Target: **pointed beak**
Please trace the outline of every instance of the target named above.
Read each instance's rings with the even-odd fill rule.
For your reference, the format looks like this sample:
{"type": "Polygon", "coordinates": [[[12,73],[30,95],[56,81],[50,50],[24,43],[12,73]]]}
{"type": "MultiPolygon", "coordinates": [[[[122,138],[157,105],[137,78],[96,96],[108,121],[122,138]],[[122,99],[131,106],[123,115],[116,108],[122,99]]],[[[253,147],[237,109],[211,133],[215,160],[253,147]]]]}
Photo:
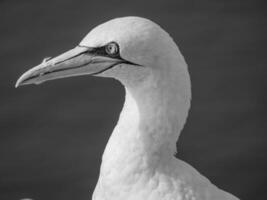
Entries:
{"type": "Polygon", "coordinates": [[[15,87],[23,85],[32,84],[39,84],[46,81],[56,79],[74,76],[85,75],[95,75],[105,71],[118,64],[122,62],[120,59],[97,55],[92,52],[92,48],[82,46],[78,46],[58,56],[51,59],[45,59],[42,63],[35,67],[25,72],[17,81],[15,87]]]}

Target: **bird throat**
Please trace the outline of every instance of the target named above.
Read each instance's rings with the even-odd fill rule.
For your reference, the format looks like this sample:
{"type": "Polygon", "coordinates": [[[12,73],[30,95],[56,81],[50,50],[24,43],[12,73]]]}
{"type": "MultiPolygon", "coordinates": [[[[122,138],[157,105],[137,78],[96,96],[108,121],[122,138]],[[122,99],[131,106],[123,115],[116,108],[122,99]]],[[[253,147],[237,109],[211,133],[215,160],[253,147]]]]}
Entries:
{"type": "Polygon", "coordinates": [[[184,102],[180,96],[177,88],[164,83],[162,84],[146,84],[146,86],[140,89],[126,88],[126,93],[124,106],[120,115],[119,120],[110,138],[103,155],[100,176],[103,182],[111,184],[115,184],[115,182],[120,182],[126,185],[132,183],[137,177],[132,175],[141,174],[147,174],[154,173],[155,170],[159,170],[169,164],[171,159],[174,159],[174,154],[176,150],[176,142],[183,127],[187,113],[187,108],[183,112],[184,102]]]}

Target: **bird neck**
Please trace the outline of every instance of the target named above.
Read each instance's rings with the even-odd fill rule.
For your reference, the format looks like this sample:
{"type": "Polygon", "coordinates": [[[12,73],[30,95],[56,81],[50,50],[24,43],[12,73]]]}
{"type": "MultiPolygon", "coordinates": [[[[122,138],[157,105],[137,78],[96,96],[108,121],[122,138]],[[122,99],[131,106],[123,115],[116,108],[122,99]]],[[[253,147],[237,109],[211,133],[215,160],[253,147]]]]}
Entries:
{"type": "MultiPolygon", "coordinates": [[[[153,77],[153,80],[143,83],[144,87],[138,88],[130,87],[126,87],[126,94],[124,106],[117,124],[110,138],[104,153],[102,161],[100,177],[106,177],[111,176],[115,178],[128,176],[127,174],[134,174],[134,172],[141,170],[143,171],[147,169],[151,170],[166,165],[173,156],[176,150],[176,141],[185,122],[189,106],[189,102],[179,90],[179,82],[174,81],[172,84],[153,77]]],[[[173,78],[173,80],[177,80],[177,78],[173,78]]]]}

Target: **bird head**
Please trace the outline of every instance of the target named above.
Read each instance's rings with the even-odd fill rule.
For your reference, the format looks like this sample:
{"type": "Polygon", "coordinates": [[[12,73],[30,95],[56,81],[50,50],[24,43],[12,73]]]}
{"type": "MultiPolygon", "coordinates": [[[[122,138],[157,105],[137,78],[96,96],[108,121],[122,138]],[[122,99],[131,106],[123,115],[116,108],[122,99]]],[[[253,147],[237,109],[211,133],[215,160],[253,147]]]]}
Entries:
{"type": "Polygon", "coordinates": [[[167,76],[172,75],[172,70],[164,70],[164,68],[174,66],[167,62],[173,62],[185,64],[183,58],[174,42],[165,31],[156,24],[150,20],[138,17],[124,17],[111,20],[98,26],[88,33],[82,41],[74,48],[56,57],[44,59],[42,63],[24,73],[17,81],[16,86],[31,84],[38,84],[50,80],[74,76],[85,75],[91,75],[105,77],[111,77],[119,80],[125,85],[140,85],[146,80],[152,77],[159,76],[168,72],[167,76]]]}
{"type": "MultiPolygon", "coordinates": [[[[156,123],[160,124],[158,120],[165,120],[168,125],[170,122],[169,118],[173,118],[176,129],[172,132],[177,134],[185,122],[190,104],[191,92],[189,75],[185,61],[177,46],[168,33],[163,30],[160,26],[150,20],[138,17],[124,17],[111,20],[98,26],[88,33],[82,41],[74,48],[56,57],[46,59],[39,65],[25,72],[17,81],[16,86],[31,84],[38,84],[50,80],[74,76],[89,75],[114,78],[120,81],[126,87],[126,102],[124,108],[130,106],[130,111],[131,115],[137,114],[137,122],[142,121],[140,130],[150,129],[150,123],[156,123]],[[159,117],[154,120],[161,112],[163,117],[159,117]],[[176,119],[178,115],[179,123],[176,119]]],[[[130,117],[130,124],[134,124],[132,117],[130,117]]],[[[175,143],[171,146],[175,149],[175,143]]],[[[156,142],[155,145],[162,143],[156,142]]]]}

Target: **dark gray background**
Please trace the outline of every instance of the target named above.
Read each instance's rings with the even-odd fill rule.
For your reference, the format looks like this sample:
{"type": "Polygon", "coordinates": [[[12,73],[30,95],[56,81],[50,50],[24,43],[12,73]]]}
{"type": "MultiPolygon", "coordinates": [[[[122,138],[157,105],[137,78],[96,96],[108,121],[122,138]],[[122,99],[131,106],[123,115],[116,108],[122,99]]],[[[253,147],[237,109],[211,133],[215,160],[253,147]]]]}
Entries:
{"type": "Polygon", "coordinates": [[[266,199],[267,157],[267,138],[266,134],[267,124],[266,88],[267,84],[266,54],[267,28],[266,8],[264,1],[248,0],[221,1],[217,0],[151,1],[99,0],[92,1],[70,0],[23,1],[1,0],[0,5],[0,93],[0,200],[17,200],[21,198],[30,197],[36,200],[86,200],[90,198],[97,180],[102,152],[118,117],[124,98],[124,91],[122,86],[114,80],[95,78],[86,76],[49,82],[38,86],[31,86],[15,89],[14,85],[16,80],[23,72],[41,62],[42,58],[56,55],[75,46],[93,27],[114,17],[133,15],[147,17],[158,23],[169,32],[178,44],[188,63],[192,80],[193,100],[189,118],[178,144],[178,156],[191,164],[218,186],[244,199],[266,199]]]}

